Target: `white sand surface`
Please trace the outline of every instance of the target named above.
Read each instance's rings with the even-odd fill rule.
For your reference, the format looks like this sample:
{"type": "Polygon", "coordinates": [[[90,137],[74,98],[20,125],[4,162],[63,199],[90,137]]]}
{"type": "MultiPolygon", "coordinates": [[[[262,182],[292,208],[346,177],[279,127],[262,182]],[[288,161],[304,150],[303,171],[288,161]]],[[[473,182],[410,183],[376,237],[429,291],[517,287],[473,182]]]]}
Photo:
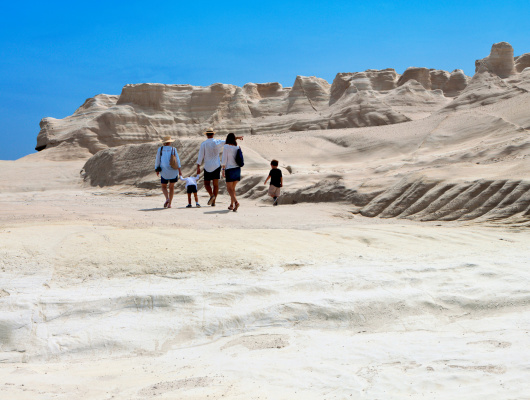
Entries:
{"type": "Polygon", "coordinates": [[[206,207],[205,190],[200,193],[204,208],[185,209],[185,195],[178,195],[171,210],[162,209],[162,193],[116,187],[111,190],[81,187],[78,176],[80,162],[57,163],[40,161],[43,169],[24,180],[16,179],[32,160],[0,163],[0,399],[216,399],[390,399],[401,398],[458,399],[530,399],[530,234],[527,228],[455,222],[420,223],[406,220],[365,218],[353,213],[351,205],[339,203],[312,203],[272,206],[269,201],[244,199],[238,213],[229,212],[227,196],[221,196],[216,207],[206,207]],[[39,178],[53,181],[52,185],[39,186],[39,178]]]}

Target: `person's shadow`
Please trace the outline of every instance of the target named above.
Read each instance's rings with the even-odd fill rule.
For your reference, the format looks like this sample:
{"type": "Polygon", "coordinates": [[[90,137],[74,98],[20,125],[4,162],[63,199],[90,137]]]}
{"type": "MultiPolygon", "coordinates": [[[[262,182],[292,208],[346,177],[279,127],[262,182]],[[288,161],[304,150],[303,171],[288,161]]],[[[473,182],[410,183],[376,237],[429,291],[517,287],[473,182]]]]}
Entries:
{"type": "Polygon", "coordinates": [[[232,211],[227,209],[226,210],[222,210],[208,211],[204,212],[204,214],[226,214],[232,211]]]}
{"type": "Polygon", "coordinates": [[[161,207],[157,208],[143,209],[138,210],[144,212],[157,211],[166,210],[166,208],[159,208],[161,207]]]}

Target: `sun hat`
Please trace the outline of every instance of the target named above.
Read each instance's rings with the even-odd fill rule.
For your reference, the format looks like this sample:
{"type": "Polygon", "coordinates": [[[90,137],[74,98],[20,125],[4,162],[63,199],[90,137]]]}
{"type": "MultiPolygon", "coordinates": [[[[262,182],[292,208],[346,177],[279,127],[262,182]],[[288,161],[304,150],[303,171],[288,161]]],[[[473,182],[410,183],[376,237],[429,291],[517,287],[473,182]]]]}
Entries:
{"type": "Polygon", "coordinates": [[[165,136],[159,141],[162,143],[171,143],[175,140],[170,136],[165,136]]]}
{"type": "Polygon", "coordinates": [[[214,132],[213,128],[207,128],[209,129],[205,131],[205,135],[211,135],[215,134],[215,130],[214,132]]]}

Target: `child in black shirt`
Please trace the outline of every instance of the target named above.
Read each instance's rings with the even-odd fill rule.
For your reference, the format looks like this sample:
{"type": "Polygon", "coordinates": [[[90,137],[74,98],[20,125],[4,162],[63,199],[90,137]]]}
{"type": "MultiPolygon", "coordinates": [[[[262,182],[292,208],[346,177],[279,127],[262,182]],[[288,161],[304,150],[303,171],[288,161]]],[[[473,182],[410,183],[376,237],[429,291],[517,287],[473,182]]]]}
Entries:
{"type": "Polygon", "coordinates": [[[280,189],[283,185],[283,179],[281,170],[278,167],[278,160],[272,160],[270,165],[272,169],[270,171],[265,183],[266,184],[269,179],[271,179],[269,188],[268,195],[272,197],[274,201],[273,204],[275,207],[278,203],[278,198],[280,195],[280,189]]]}

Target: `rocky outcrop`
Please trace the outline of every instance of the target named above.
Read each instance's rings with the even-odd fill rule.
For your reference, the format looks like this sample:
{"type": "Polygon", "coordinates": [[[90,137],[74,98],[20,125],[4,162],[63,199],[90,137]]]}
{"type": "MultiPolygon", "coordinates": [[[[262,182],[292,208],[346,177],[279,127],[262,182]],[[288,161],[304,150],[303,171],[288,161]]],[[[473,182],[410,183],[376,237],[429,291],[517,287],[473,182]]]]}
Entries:
{"type": "Polygon", "coordinates": [[[522,73],[525,68],[530,68],[530,53],[526,53],[522,55],[514,58],[515,67],[516,71],[520,73],[521,71],[522,73]]]}
{"type": "Polygon", "coordinates": [[[408,80],[407,82],[395,89],[382,96],[384,103],[390,105],[392,109],[401,113],[413,119],[424,117],[429,115],[443,107],[450,101],[440,89],[434,90],[428,90],[421,84],[415,80],[408,80]]]}
{"type": "Polygon", "coordinates": [[[208,86],[149,84],[125,85],[120,96],[98,95],[88,100],[70,116],[63,119],[45,118],[41,121],[36,150],[44,150],[62,145],[86,149],[75,154],[95,153],[107,148],[128,144],[137,144],[156,141],[162,136],[169,135],[182,138],[200,136],[203,131],[212,126],[222,135],[231,132],[241,135],[277,133],[291,131],[358,127],[397,123],[413,119],[423,118],[435,112],[487,104],[498,98],[504,99],[525,91],[530,84],[524,71],[530,63],[530,52],[513,59],[513,50],[507,42],[493,44],[490,56],[477,61],[477,74],[471,81],[462,70],[446,71],[434,69],[410,67],[401,76],[392,68],[380,70],[370,69],[363,72],[338,73],[331,85],[325,80],[317,77],[298,76],[292,87],[284,87],[278,83],[248,83],[242,87],[218,83],[208,86]],[[467,88],[472,81],[473,87],[467,88]]]}
{"type": "Polygon", "coordinates": [[[335,78],[331,86],[330,93],[330,99],[329,104],[332,105],[340,99],[347,90],[351,92],[367,90],[370,90],[382,92],[391,90],[397,87],[397,80],[399,76],[394,69],[388,68],[389,69],[379,70],[369,69],[364,72],[348,73],[338,73],[335,78]]]}
{"type": "MultiPolygon", "coordinates": [[[[349,105],[342,102],[339,108],[330,109],[332,86],[322,78],[298,76],[292,88],[284,88],[279,83],[247,84],[242,87],[217,83],[207,87],[184,85],[146,84],[126,85],[119,97],[100,95],[86,101],[84,105],[71,116],[61,120],[43,119],[37,141],[37,150],[54,147],[64,142],[87,149],[92,155],[106,148],[129,144],[136,144],[157,141],[161,136],[192,137],[202,134],[209,126],[214,126],[219,133],[253,134],[272,133],[310,129],[328,129],[332,126],[366,126],[371,124],[392,123],[409,120],[381,102],[366,101],[372,106],[361,110],[357,101],[349,105]],[[356,111],[356,116],[347,114],[356,111]]],[[[388,87],[393,75],[389,70],[380,74],[375,71],[371,71],[362,78],[367,80],[367,89],[372,89],[370,78],[379,87],[388,87]]],[[[357,73],[355,83],[345,80],[344,89],[359,86],[357,73]]],[[[335,88],[335,97],[345,97],[345,90],[341,92],[335,88]]]]}
{"type": "Polygon", "coordinates": [[[430,78],[431,85],[430,85],[432,90],[437,90],[437,89],[441,90],[445,92],[445,88],[450,78],[450,73],[446,71],[440,70],[430,70],[429,74],[430,78]]]}
{"type": "Polygon", "coordinates": [[[414,80],[420,83],[425,89],[430,90],[431,86],[430,69],[426,68],[409,67],[401,76],[397,82],[397,86],[401,86],[410,80],[414,80]]]}
{"type": "Polygon", "coordinates": [[[332,129],[354,127],[360,127],[388,125],[409,121],[410,119],[403,114],[392,109],[389,105],[385,103],[373,93],[350,92],[340,101],[344,106],[331,113],[328,119],[328,128],[332,129]]]}
{"type": "Polygon", "coordinates": [[[516,73],[514,58],[514,51],[511,45],[506,42],[500,42],[492,45],[490,55],[485,58],[475,61],[475,72],[485,72],[487,71],[500,77],[501,78],[506,78],[516,73]]]}
{"type": "Polygon", "coordinates": [[[444,86],[443,90],[445,95],[449,97],[455,97],[459,95],[467,86],[469,81],[469,77],[467,77],[461,69],[455,69],[450,75],[448,80],[444,86]]]}
{"type": "Polygon", "coordinates": [[[491,104],[497,101],[504,100],[514,97],[522,93],[522,89],[505,81],[496,75],[486,71],[484,72],[475,74],[461,94],[445,107],[442,111],[452,111],[465,108],[472,108],[491,104]]]}
{"type": "Polygon", "coordinates": [[[310,113],[323,110],[328,106],[330,95],[330,86],[328,82],[323,79],[315,77],[309,77],[297,76],[297,77],[293,86],[287,97],[287,106],[286,113],[310,113]]]}
{"type": "Polygon", "coordinates": [[[370,81],[372,88],[377,91],[386,91],[391,90],[397,87],[397,81],[399,77],[395,70],[391,68],[386,68],[388,69],[378,70],[370,69],[365,71],[366,74],[370,81]]]}
{"type": "Polygon", "coordinates": [[[347,89],[351,86],[350,79],[353,74],[351,73],[338,73],[335,77],[331,86],[330,91],[330,100],[329,104],[332,105],[341,98],[347,89]]]}
{"type": "Polygon", "coordinates": [[[399,79],[397,85],[400,86],[411,80],[418,81],[426,90],[442,90],[445,96],[449,97],[453,97],[457,95],[467,86],[468,78],[463,72],[462,70],[455,70],[451,73],[441,70],[423,68],[409,67],[399,79]]]}

